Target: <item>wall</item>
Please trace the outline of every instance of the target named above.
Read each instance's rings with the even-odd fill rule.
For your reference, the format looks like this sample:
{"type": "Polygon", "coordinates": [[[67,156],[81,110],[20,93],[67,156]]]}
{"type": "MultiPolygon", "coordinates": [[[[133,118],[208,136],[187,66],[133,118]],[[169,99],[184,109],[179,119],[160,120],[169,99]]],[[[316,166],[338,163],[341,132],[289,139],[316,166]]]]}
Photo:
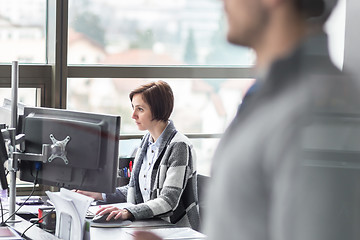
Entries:
{"type": "Polygon", "coordinates": [[[346,17],[345,41],[344,60],[344,69],[353,72],[356,76],[360,77],[360,70],[359,66],[360,60],[360,50],[359,45],[360,41],[359,20],[360,4],[360,0],[347,0],[346,7],[347,14],[346,17]]]}

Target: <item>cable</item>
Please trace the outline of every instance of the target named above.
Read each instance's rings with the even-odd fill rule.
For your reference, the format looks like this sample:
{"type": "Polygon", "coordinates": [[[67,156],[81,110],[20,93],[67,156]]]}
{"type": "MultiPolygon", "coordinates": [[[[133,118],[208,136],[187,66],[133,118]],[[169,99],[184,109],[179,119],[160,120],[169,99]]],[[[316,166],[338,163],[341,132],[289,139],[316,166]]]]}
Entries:
{"type": "Polygon", "coordinates": [[[75,192],[78,192],[78,190],[82,190],[82,187],[88,172],[87,170],[83,170],[85,171],[82,177],[82,179],[77,189],[75,189],[75,192]]]}
{"type": "Polygon", "coordinates": [[[55,208],[53,209],[49,212],[47,213],[36,221],[34,223],[24,230],[24,231],[21,235],[21,237],[24,237],[25,232],[27,231],[36,224],[37,224],[47,216],[52,213],[55,209],[55,208]]]}
{"type": "MultiPolygon", "coordinates": [[[[3,209],[3,213],[2,214],[4,215],[10,211],[7,209],[3,209]]],[[[1,227],[2,222],[0,225],[1,227]]]]}
{"type": "Polygon", "coordinates": [[[8,221],[9,220],[17,213],[20,209],[30,198],[33,194],[34,193],[38,178],[39,169],[37,167],[36,172],[36,174],[34,182],[33,188],[31,192],[25,201],[19,206],[17,210],[8,217],[3,224],[6,224],[8,221]]]}
{"type": "Polygon", "coordinates": [[[2,219],[1,222],[1,226],[5,226],[6,224],[4,222],[4,215],[3,210],[2,199],[0,198],[1,212],[2,217],[1,215],[2,219]]]}

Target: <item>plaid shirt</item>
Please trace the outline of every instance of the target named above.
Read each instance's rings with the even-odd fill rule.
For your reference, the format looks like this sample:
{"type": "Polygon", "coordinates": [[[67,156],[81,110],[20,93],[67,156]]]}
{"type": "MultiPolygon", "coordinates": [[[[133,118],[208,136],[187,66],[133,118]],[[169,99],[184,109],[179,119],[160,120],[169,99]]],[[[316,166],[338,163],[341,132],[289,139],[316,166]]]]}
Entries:
{"type": "Polygon", "coordinates": [[[196,172],[196,157],[194,149],[188,138],[176,131],[174,124],[171,120],[163,133],[163,140],[160,145],[159,154],[153,169],[151,176],[151,187],[150,200],[146,202],[143,201],[142,195],[139,186],[139,174],[146,151],[148,145],[149,133],[144,136],[134,162],[133,172],[128,185],[117,189],[115,193],[106,195],[106,202],[120,202],[125,201],[136,204],[125,209],[131,212],[136,219],[144,219],[158,217],[180,226],[187,226],[192,228],[198,230],[200,223],[197,191],[196,172]]]}

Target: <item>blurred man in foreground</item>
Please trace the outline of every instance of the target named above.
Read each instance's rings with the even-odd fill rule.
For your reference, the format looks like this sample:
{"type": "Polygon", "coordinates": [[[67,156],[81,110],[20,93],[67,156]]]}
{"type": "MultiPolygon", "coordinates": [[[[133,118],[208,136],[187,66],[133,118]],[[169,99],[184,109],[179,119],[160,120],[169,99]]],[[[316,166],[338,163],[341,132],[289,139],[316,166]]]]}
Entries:
{"type": "Polygon", "coordinates": [[[359,82],[340,72],[329,59],[327,35],[323,32],[323,25],[336,4],[336,0],[224,0],[229,25],[228,40],[233,43],[253,48],[257,54],[256,70],[257,74],[257,91],[247,98],[221,142],[213,161],[215,171],[212,177],[213,181],[209,190],[209,211],[207,215],[206,232],[210,239],[250,239],[305,240],[359,239],[360,209],[359,183],[360,179],[359,163],[360,117],[359,82]]]}
{"type": "Polygon", "coordinates": [[[360,169],[360,117],[359,82],[339,71],[330,60],[328,52],[328,41],[322,27],[336,4],[337,0],[224,0],[229,26],[227,38],[232,43],[253,48],[257,54],[256,73],[256,91],[244,101],[243,105],[221,141],[213,160],[213,173],[208,196],[209,202],[205,232],[211,240],[225,239],[288,240],[305,240],[360,239],[360,169]]]}

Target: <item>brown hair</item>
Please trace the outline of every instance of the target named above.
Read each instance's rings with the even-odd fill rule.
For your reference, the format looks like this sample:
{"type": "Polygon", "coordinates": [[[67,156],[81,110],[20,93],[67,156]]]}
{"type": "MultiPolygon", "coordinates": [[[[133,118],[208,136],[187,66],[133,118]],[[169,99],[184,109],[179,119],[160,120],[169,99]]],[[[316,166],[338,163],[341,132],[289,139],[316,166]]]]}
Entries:
{"type": "Polygon", "coordinates": [[[140,86],[132,91],[129,95],[130,101],[132,101],[134,95],[141,94],[143,99],[150,107],[152,114],[153,120],[167,121],[169,118],[173,110],[174,100],[173,93],[171,87],[166,82],[159,80],[159,81],[146,84],[140,86]]]}
{"type": "Polygon", "coordinates": [[[316,22],[323,23],[327,20],[338,1],[339,0],[294,0],[295,6],[297,10],[303,13],[306,17],[307,18],[311,18],[315,19],[316,22]]]}

